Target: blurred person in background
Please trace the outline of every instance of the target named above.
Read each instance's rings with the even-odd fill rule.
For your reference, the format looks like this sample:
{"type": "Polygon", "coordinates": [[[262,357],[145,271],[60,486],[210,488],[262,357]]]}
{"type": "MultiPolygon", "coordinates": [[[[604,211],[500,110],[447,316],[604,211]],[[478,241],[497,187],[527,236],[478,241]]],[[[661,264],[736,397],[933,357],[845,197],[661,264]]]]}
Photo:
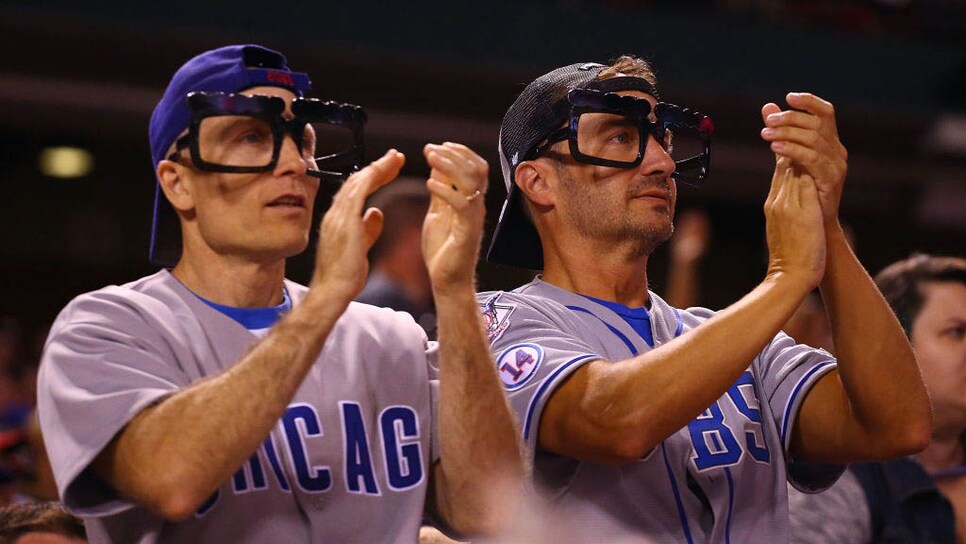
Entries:
{"type": "Polygon", "coordinates": [[[35,503],[18,504],[0,508],[0,544],[82,544],[87,542],[82,521],[69,513],[61,504],[53,502],[39,502],[35,503]]]}
{"type": "Polygon", "coordinates": [[[824,303],[820,293],[816,290],[808,294],[783,327],[783,331],[799,343],[823,349],[834,354],[832,335],[824,303]]]}
{"type": "Polygon", "coordinates": [[[381,210],[384,217],[383,234],[377,239],[369,253],[371,271],[364,287],[357,297],[356,301],[409,313],[431,338],[435,338],[436,323],[430,278],[422,255],[421,240],[423,223],[430,203],[430,195],[423,181],[415,178],[402,177],[378,191],[367,201],[367,206],[381,210]]]}
{"type": "Polygon", "coordinates": [[[22,327],[17,319],[8,317],[0,321],[0,505],[12,503],[55,500],[57,496],[36,416],[36,381],[43,335],[39,332],[27,334],[29,327],[22,327]],[[31,342],[30,337],[41,340],[31,342]]]}
{"type": "Polygon", "coordinates": [[[701,209],[682,210],[676,215],[674,232],[669,242],[669,264],[666,282],[665,300],[675,308],[687,308],[702,305],[702,292],[701,265],[707,255],[710,246],[712,227],[708,214],[701,209]]]}
{"type": "Polygon", "coordinates": [[[923,451],[913,456],[882,463],[853,464],[840,480],[823,493],[807,494],[790,489],[791,542],[798,544],[829,542],[844,544],[949,544],[966,542],[966,259],[919,254],[886,267],[876,277],[876,282],[910,339],[932,402],[934,426],[930,443],[923,451]]]}

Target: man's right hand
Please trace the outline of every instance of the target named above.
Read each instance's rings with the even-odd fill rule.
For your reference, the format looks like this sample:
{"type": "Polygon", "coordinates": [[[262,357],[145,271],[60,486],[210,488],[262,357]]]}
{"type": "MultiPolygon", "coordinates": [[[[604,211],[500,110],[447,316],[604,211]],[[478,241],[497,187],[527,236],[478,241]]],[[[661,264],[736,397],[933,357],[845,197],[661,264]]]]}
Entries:
{"type": "Polygon", "coordinates": [[[405,161],[404,155],[392,148],[380,158],[349,177],[334,197],[331,205],[321,221],[315,268],[310,287],[325,286],[327,294],[335,296],[347,304],[362,290],[368,276],[369,266],[367,253],[381,233],[383,225],[383,216],[381,211],[375,208],[363,210],[367,197],[396,178],[405,161]]]}
{"type": "Polygon", "coordinates": [[[816,287],[821,281],[825,271],[826,245],[822,211],[814,181],[811,177],[798,171],[787,157],[778,156],[769,194],[764,205],[766,221],[766,235],[769,252],[768,277],[787,277],[802,283],[803,295],[816,287]]]}

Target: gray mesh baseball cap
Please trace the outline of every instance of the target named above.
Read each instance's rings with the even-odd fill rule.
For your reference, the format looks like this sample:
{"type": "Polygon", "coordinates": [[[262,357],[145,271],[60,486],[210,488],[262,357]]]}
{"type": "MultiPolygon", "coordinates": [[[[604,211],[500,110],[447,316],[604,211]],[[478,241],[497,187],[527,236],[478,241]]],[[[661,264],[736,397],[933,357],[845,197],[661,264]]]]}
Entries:
{"type": "Polygon", "coordinates": [[[529,154],[555,130],[566,123],[571,108],[566,96],[571,90],[581,88],[599,89],[607,92],[629,89],[638,89],[657,96],[656,90],[650,83],[636,77],[619,77],[600,82],[599,75],[607,66],[599,63],[583,62],[558,68],[536,79],[525,88],[509,108],[502,121],[499,140],[499,153],[507,194],[487,255],[488,262],[535,270],[543,269],[543,249],[537,230],[526,214],[524,199],[514,181],[515,168],[523,161],[531,159],[529,154]]]}

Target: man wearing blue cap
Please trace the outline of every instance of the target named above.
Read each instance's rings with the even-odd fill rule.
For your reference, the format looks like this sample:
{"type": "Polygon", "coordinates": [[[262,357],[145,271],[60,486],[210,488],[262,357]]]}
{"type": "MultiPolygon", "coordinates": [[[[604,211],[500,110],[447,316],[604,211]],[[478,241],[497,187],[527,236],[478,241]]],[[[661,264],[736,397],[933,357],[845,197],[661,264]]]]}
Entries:
{"type": "Polygon", "coordinates": [[[366,197],[398,176],[405,157],[394,149],[358,172],[365,114],[358,106],[308,99],[309,77],[289,69],[282,54],[256,45],[222,47],[192,58],[174,76],[150,121],[150,144],[158,184],[149,259],[163,270],[126,285],[109,287],[77,297],[61,313],[50,330],[39,378],[39,413],[61,497],[71,510],[85,519],[91,542],[414,542],[425,509],[455,530],[469,533],[493,531],[499,520],[491,494],[503,492],[502,483],[522,480],[523,467],[513,422],[487,348],[474,299],[474,272],[485,213],[481,194],[486,190],[487,163],[459,144],[426,145],[432,201],[423,232],[423,248],[440,320],[438,345],[406,314],[350,302],[364,284],[368,270],[366,254],[383,227],[379,209],[363,210],[366,197]],[[336,179],[349,175],[322,221],[315,271],[307,288],[284,279],[285,259],[306,249],[319,181],[336,179]]]}

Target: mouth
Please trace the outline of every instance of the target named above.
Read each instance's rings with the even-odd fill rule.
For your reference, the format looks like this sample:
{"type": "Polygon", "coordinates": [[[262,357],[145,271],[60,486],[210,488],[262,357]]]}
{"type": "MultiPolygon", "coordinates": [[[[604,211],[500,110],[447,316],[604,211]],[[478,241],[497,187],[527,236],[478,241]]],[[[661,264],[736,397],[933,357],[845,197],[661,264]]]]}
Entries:
{"type": "Polygon", "coordinates": [[[268,203],[268,207],[291,208],[306,208],[306,199],[304,196],[293,194],[287,194],[279,197],[268,203]]]}
{"type": "Polygon", "coordinates": [[[660,190],[650,190],[633,196],[634,199],[645,199],[649,198],[654,199],[658,199],[667,202],[670,200],[670,196],[669,192],[660,190]]]}
{"type": "Polygon", "coordinates": [[[656,199],[661,200],[667,203],[671,202],[672,192],[667,180],[650,179],[644,180],[635,186],[630,187],[630,197],[635,200],[656,199]]]}

